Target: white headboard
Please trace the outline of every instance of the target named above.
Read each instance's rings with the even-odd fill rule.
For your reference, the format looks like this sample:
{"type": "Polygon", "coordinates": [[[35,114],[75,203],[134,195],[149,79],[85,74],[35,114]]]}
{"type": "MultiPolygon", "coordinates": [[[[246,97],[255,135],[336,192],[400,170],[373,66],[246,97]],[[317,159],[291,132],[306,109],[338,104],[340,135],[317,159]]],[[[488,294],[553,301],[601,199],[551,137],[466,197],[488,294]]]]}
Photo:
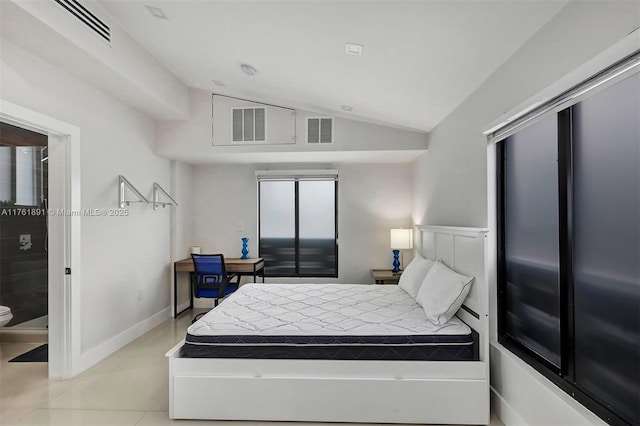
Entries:
{"type": "Polygon", "coordinates": [[[487,237],[488,229],[476,228],[441,226],[418,225],[417,247],[418,251],[423,257],[434,260],[439,259],[450,268],[461,274],[475,277],[469,293],[457,315],[482,336],[481,341],[488,335],[489,294],[486,261],[487,237]]]}

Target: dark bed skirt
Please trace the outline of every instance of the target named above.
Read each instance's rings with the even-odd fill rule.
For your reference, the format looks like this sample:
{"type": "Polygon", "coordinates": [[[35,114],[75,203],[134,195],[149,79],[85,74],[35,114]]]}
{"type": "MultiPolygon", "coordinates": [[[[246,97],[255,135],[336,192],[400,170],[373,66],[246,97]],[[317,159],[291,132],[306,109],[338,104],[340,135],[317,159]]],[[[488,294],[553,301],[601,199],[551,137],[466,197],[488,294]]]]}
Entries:
{"type": "Polygon", "coordinates": [[[182,355],[189,358],[235,358],[258,359],[315,359],[338,360],[405,360],[428,361],[468,361],[477,360],[477,353],[474,336],[470,334],[461,336],[457,335],[443,336],[276,336],[187,336],[182,355]]]}

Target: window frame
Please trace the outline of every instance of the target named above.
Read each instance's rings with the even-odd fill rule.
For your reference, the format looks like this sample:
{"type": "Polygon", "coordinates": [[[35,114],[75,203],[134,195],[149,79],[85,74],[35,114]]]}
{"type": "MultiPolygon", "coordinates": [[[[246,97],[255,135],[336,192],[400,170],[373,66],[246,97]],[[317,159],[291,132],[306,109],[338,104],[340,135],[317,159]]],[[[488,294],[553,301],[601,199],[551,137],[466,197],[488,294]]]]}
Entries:
{"type": "MultiPolygon", "coordinates": [[[[298,178],[282,178],[281,181],[294,181],[295,227],[295,274],[291,275],[271,274],[267,272],[265,267],[265,277],[298,278],[296,277],[315,278],[338,278],[339,274],[339,255],[338,232],[338,191],[339,187],[337,178],[332,178],[320,179],[316,178],[312,179],[298,178]],[[300,274],[300,248],[299,225],[299,182],[306,180],[334,181],[334,241],[335,263],[335,273],[329,274],[300,274]]],[[[261,189],[260,184],[262,183],[259,179],[257,183],[258,187],[258,256],[262,257],[261,218],[261,189]]],[[[268,183],[268,180],[263,181],[268,183]]]]}

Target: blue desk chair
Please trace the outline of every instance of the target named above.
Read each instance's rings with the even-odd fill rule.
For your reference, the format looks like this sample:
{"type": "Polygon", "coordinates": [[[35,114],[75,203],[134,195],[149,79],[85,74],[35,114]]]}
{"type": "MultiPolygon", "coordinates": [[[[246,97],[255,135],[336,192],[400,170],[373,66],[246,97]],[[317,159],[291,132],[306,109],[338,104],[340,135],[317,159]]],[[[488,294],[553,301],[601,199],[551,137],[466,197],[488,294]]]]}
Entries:
{"type": "Polygon", "coordinates": [[[219,300],[227,296],[235,291],[239,288],[239,275],[235,274],[228,276],[226,272],[224,257],[222,254],[192,254],[195,271],[193,275],[193,293],[196,298],[215,298],[214,307],[218,305],[219,300]],[[235,283],[230,281],[236,277],[235,283]]]}

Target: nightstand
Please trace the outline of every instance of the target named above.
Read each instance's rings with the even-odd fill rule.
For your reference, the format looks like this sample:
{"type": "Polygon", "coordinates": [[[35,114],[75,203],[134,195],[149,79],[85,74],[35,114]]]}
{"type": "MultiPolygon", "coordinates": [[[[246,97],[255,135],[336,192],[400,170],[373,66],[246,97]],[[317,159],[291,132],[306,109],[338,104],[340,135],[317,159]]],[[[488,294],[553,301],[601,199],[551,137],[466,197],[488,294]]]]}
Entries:
{"type": "Polygon", "coordinates": [[[398,284],[402,271],[395,273],[390,270],[386,269],[373,269],[370,271],[375,284],[398,284]]]}

